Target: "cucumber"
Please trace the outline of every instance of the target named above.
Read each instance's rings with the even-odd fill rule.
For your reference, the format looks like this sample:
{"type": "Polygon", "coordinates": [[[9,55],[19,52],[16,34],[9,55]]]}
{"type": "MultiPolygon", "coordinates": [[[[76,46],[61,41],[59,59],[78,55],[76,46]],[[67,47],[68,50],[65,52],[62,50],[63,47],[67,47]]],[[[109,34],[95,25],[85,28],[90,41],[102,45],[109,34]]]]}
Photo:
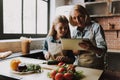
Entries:
{"type": "Polygon", "coordinates": [[[56,65],[60,62],[55,60],[54,60],[50,60],[46,62],[43,62],[43,64],[54,65],[56,65]]]}

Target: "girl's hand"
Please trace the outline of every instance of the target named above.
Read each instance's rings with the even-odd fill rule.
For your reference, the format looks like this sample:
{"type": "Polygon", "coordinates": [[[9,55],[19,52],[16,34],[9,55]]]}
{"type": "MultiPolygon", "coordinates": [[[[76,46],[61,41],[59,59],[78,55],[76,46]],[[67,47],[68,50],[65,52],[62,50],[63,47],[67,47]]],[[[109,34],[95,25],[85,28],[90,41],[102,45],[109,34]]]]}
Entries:
{"type": "Polygon", "coordinates": [[[50,59],[50,52],[46,52],[44,56],[46,60],[50,59]]]}

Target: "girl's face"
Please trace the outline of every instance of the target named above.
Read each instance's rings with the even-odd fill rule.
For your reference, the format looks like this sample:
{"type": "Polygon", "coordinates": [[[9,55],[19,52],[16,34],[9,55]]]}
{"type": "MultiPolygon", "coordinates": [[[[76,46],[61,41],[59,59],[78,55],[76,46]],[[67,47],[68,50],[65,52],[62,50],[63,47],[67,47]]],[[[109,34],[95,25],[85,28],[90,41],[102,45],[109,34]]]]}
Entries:
{"type": "Polygon", "coordinates": [[[71,14],[73,22],[74,22],[76,26],[83,28],[85,27],[85,16],[78,11],[76,10],[74,10],[71,14]]]}
{"type": "Polygon", "coordinates": [[[55,29],[57,33],[57,37],[60,38],[65,36],[68,30],[68,24],[64,23],[58,23],[55,27],[55,29]]]}

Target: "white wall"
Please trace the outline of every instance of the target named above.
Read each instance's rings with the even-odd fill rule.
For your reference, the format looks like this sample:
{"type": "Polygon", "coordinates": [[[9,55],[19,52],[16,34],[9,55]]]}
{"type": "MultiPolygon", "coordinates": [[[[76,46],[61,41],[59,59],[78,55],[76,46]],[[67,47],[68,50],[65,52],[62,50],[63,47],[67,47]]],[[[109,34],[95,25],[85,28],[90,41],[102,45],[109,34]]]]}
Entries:
{"type": "Polygon", "coordinates": [[[67,6],[76,4],[80,4],[84,6],[85,6],[84,1],[85,0],[50,0],[50,5],[51,3],[50,8],[50,27],[51,27],[54,17],[55,19],[56,12],[56,8],[64,6],[67,6]],[[64,2],[68,1],[67,2],[67,3],[64,2]]]}
{"type": "Polygon", "coordinates": [[[50,28],[52,25],[52,23],[55,17],[55,12],[57,7],[65,5],[64,4],[64,0],[50,0],[50,28]]]}

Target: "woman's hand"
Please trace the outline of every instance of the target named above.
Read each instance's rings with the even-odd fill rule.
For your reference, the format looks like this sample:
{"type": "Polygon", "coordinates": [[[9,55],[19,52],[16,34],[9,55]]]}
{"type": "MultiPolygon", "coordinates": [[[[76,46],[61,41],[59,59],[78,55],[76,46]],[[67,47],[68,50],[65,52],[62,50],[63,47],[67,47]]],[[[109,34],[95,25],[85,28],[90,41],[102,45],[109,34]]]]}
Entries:
{"type": "Polygon", "coordinates": [[[91,51],[95,53],[100,56],[101,56],[101,53],[103,53],[103,49],[96,47],[89,41],[88,40],[84,40],[82,43],[78,43],[80,44],[78,45],[86,50],[91,51]]]}
{"type": "Polygon", "coordinates": [[[83,40],[83,42],[81,42],[80,41],[79,46],[86,50],[92,50],[94,46],[93,45],[89,40],[83,40]]]}
{"type": "Polygon", "coordinates": [[[46,60],[50,59],[50,52],[46,52],[44,56],[46,60]]]}
{"type": "Polygon", "coordinates": [[[64,61],[65,57],[63,56],[57,56],[56,59],[58,61],[64,61]]]}
{"type": "Polygon", "coordinates": [[[58,61],[69,62],[69,58],[66,56],[57,56],[56,59],[58,61]]]}

